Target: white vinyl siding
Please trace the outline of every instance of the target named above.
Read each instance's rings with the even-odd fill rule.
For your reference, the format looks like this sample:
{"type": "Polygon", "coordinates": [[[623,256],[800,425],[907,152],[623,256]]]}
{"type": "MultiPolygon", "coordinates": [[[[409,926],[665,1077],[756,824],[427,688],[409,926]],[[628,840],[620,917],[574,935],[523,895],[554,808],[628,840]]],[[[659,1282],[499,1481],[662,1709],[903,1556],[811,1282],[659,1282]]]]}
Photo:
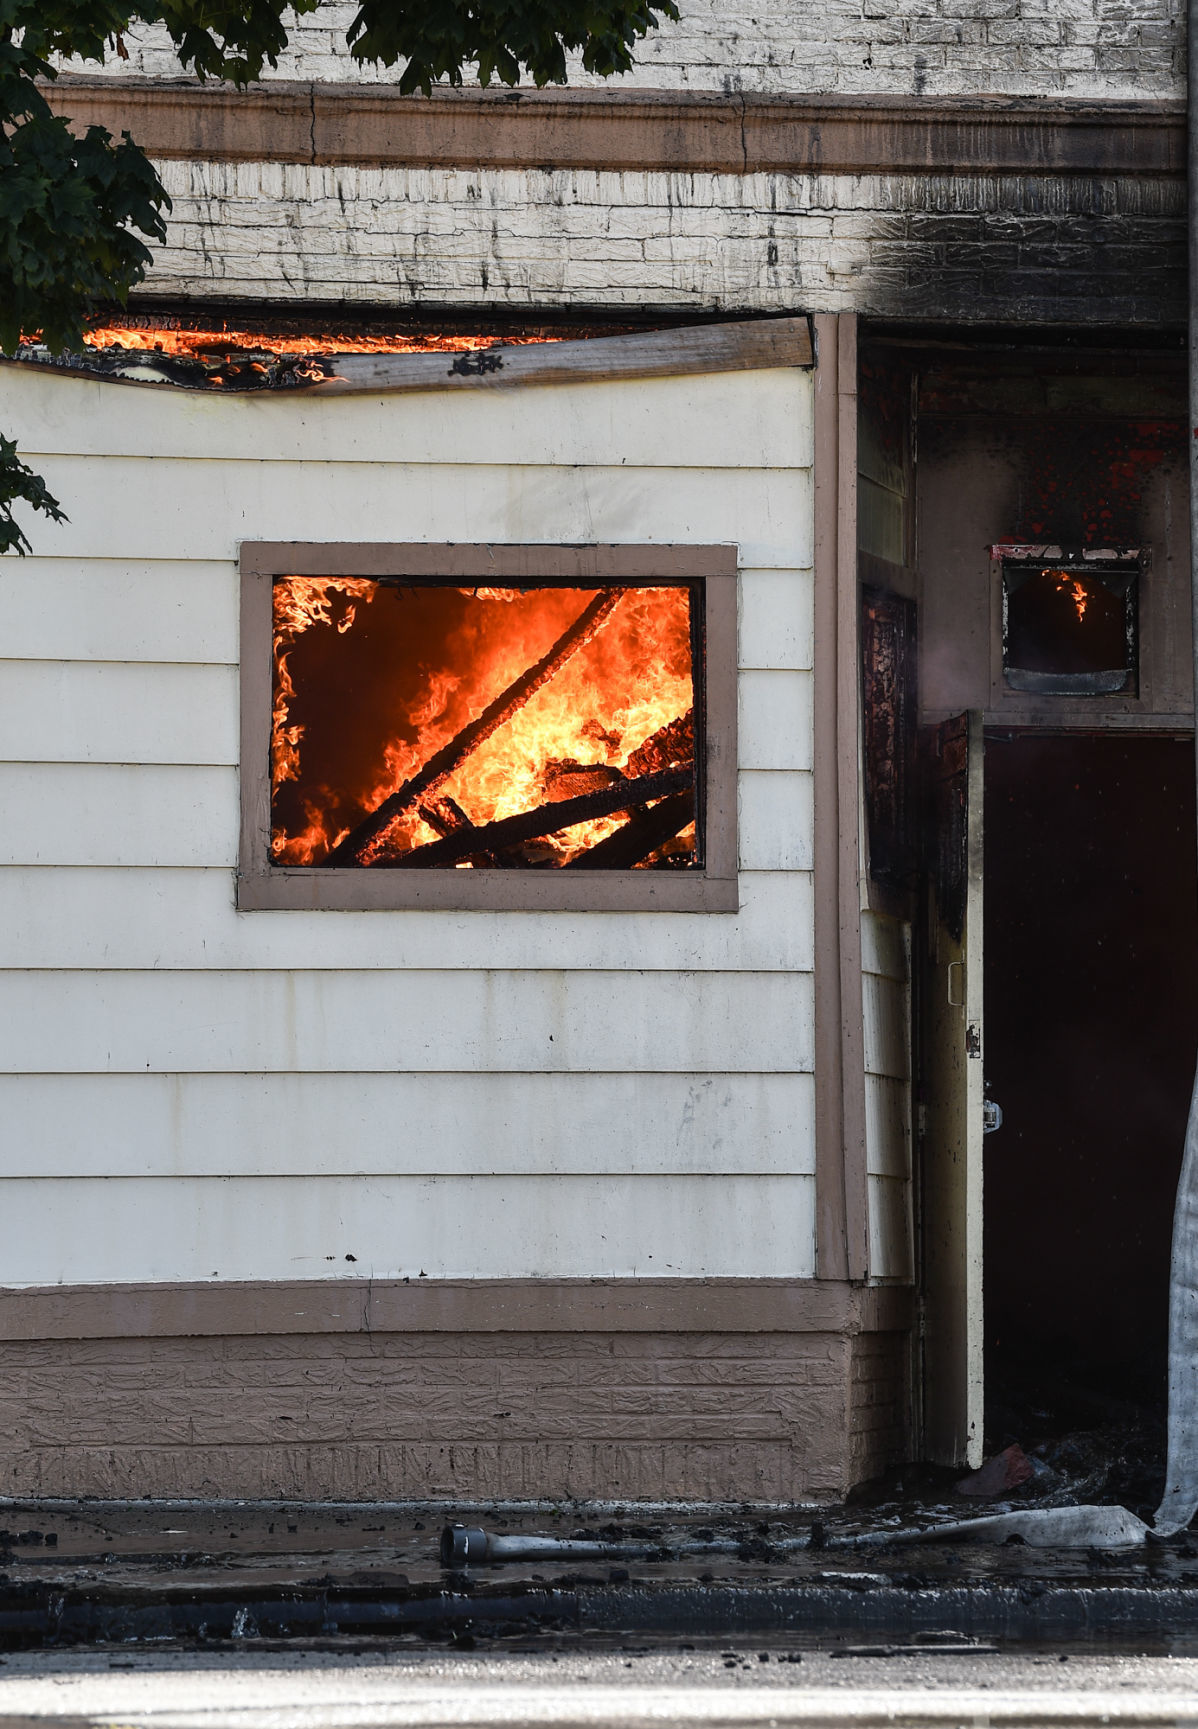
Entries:
{"type": "Polygon", "coordinates": [[[909,928],[905,923],[867,911],[863,913],[862,946],[866,1108],[866,1135],[870,1277],[909,1280],[913,1277],[910,984],[909,928]]]}
{"type": "Polygon", "coordinates": [[[0,566],[0,777],[6,818],[0,855],[0,1011],[9,1034],[0,1053],[0,1278],[5,1283],[377,1276],[811,1276],[814,1267],[811,820],[811,374],[799,370],[505,392],[321,401],[298,393],[235,400],[5,370],[7,423],[72,518],[61,527],[31,524],[36,557],[0,566]],[[740,913],[238,912],[233,898],[238,816],[237,545],[242,539],[729,543],[740,546],[740,913]]]}

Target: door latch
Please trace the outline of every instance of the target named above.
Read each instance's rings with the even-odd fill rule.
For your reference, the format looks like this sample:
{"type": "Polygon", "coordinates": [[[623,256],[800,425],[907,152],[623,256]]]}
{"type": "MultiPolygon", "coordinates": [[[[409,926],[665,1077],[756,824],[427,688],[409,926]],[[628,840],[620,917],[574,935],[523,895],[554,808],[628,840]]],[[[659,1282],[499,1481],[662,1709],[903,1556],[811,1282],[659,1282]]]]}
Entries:
{"type": "Polygon", "coordinates": [[[1003,1126],[1003,1112],[1001,1106],[992,1100],[986,1099],[983,1103],[983,1133],[987,1134],[995,1132],[1003,1126]]]}

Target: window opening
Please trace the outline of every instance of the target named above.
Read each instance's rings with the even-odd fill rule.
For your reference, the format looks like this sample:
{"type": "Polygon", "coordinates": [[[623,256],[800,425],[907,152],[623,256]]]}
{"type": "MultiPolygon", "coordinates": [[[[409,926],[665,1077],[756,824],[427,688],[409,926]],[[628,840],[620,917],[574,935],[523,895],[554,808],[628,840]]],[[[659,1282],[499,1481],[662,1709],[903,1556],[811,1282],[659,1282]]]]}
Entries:
{"type": "Polygon", "coordinates": [[[1138,600],[1139,554],[1067,552],[1053,547],[1029,549],[1029,554],[1002,559],[1003,669],[1007,687],[1016,691],[1073,696],[1135,694],[1138,686],[1138,600]]]}
{"type": "Polygon", "coordinates": [[[548,582],[527,586],[466,586],[452,581],[284,574],[274,578],[269,854],[272,868],[355,867],[370,869],[689,871],[704,867],[704,583],[650,581],[598,588],[548,582]]]}

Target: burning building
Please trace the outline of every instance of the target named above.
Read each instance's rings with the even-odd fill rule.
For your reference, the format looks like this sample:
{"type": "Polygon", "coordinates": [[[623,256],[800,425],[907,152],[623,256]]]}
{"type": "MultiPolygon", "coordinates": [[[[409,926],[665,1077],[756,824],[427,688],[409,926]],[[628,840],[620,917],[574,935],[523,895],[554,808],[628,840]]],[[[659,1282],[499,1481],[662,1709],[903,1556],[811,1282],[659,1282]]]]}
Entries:
{"type": "Polygon", "coordinates": [[[278,75],[243,94],[181,80],[152,31],[106,68],[66,68],[53,97],[78,120],[131,128],[160,165],[175,211],[145,295],[72,357],[29,347],[1,372],[6,422],[69,513],[4,568],[5,1049],[0,1378],[24,1389],[2,1458],[8,1494],[826,1499],[908,1457],[975,1463],[1008,1407],[1071,1371],[1150,1404],[1161,1399],[1169,1230],[1198,1028],[1179,47],[1167,7],[1130,23],[1100,1],[1020,49],[1020,23],[953,8],[849,24],[837,9],[777,10],[747,30],[708,0],[653,38],[621,87],[404,97],[330,49],[323,13],[298,21],[278,75]]]}

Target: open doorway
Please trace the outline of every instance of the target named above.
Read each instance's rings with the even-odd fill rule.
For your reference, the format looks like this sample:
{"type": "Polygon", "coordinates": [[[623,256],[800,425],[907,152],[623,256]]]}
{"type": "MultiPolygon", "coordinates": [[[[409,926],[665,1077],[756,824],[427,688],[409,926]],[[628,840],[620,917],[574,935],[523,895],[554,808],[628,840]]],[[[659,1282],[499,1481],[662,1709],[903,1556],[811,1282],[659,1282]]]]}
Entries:
{"type": "Polygon", "coordinates": [[[1198,916],[1193,745],[1190,739],[1073,732],[1053,736],[990,731],[985,740],[984,988],[985,1078],[989,1098],[1002,1110],[1002,1126],[984,1141],[983,1274],[988,1427],[1002,1432],[1022,1405],[1040,1409],[1046,1421],[1068,1426],[1122,1403],[1159,1406],[1164,1385],[1169,1258],[1173,1206],[1185,1132],[1198,1014],[1198,916]]]}
{"type": "Polygon", "coordinates": [[[1098,1426],[1121,1405],[1163,1425],[1171,1223],[1198,1037],[1198,920],[1184,352],[1115,335],[1084,350],[1019,334],[949,339],[891,332],[861,345],[858,525],[870,916],[902,926],[912,954],[916,1248],[921,1320],[916,1369],[922,1457],[957,1467],[1016,1440],[1098,1426]],[[904,801],[894,760],[902,749],[916,793],[904,801]],[[1002,1127],[984,1134],[990,1104],[1002,1108],[1002,1127]],[[876,619],[897,619],[887,639],[876,619]]]}

